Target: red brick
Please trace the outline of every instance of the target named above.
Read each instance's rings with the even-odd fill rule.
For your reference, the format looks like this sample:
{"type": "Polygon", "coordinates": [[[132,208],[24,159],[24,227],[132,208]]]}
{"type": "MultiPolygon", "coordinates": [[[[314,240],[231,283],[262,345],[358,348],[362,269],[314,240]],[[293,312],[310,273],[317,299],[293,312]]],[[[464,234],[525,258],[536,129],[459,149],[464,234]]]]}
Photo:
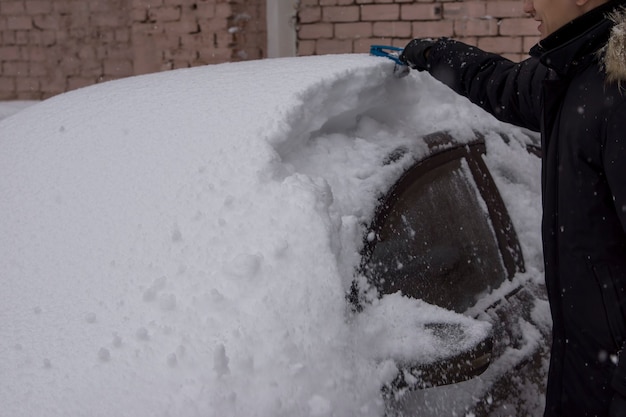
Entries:
{"type": "Polygon", "coordinates": [[[66,85],[66,78],[61,72],[58,68],[54,68],[54,70],[48,73],[46,77],[42,81],[41,88],[44,95],[48,96],[61,93],[65,91],[66,85]]]}
{"type": "Polygon", "coordinates": [[[34,45],[50,46],[56,43],[56,36],[54,31],[49,30],[37,31],[29,31],[29,36],[30,42],[34,45]]]}
{"type": "Polygon", "coordinates": [[[33,22],[31,18],[26,16],[7,16],[7,30],[29,30],[33,28],[33,22]]]}
{"type": "Polygon", "coordinates": [[[163,4],[163,0],[134,0],[132,5],[136,8],[148,8],[161,6],[163,4]]]}
{"type": "Polygon", "coordinates": [[[478,40],[480,38],[474,37],[458,37],[457,39],[460,41],[473,46],[477,46],[478,40]]]}
{"type": "Polygon", "coordinates": [[[213,35],[205,34],[201,32],[200,33],[190,34],[182,34],[177,38],[180,40],[179,44],[183,47],[189,49],[200,49],[208,45],[212,45],[214,40],[213,35]]]}
{"type": "Polygon", "coordinates": [[[199,18],[213,18],[215,15],[215,4],[209,3],[199,3],[201,4],[197,4],[197,9],[192,13],[199,18]]]}
{"type": "Polygon", "coordinates": [[[81,62],[74,56],[64,56],[60,61],[56,67],[60,70],[63,76],[74,75],[79,74],[81,67],[81,62]]]}
{"type": "Polygon", "coordinates": [[[394,46],[398,47],[403,48],[409,43],[411,39],[405,38],[407,39],[393,39],[391,45],[394,46]]]}
{"type": "Polygon", "coordinates": [[[372,44],[379,44],[383,43],[388,44],[388,39],[374,38],[363,38],[359,39],[354,39],[353,44],[352,52],[357,53],[369,53],[370,48],[372,44]]]}
{"type": "Polygon", "coordinates": [[[317,24],[301,25],[298,32],[299,38],[304,39],[332,38],[333,34],[333,25],[329,23],[315,23],[317,24]]]}
{"type": "Polygon", "coordinates": [[[114,30],[114,37],[115,41],[120,42],[126,43],[131,41],[131,36],[129,28],[123,27],[122,28],[118,28],[114,30]]]}
{"type": "Polygon", "coordinates": [[[32,62],[46,62],[49,57],[48,49],[41,46],[31,46],[24,50],[23,49],[23,54],[32,62]]]}
{"type": "Polygon", "coordinates": [[[528,58],[528,56],[524,54],[505,53],[501,55],[504,57],[514,62],[519,62],[523,60],[528,58]]]}
{"type": "Polygon", "coordinates": [[[60,16],[54,14],[51,15],[37,15],[33,17],[33,24],[37,29],[44,30],[48,29],[49,30],[57,30],[61,28],[60,20],[61,22],[60,16]]]}
{"type": "Polygon", "coordinates": [[[111,43],[104,46],[106,53],[106,58],[117,60],[127,60],[131,59],[131,50],[125,45],[111,43]]]}
{"type": "Polygon", "coordinates": [[[15,78],[11,77],[0,77],[0,91],[14,91],[16,86],[15,82],[15,78]]]}
{"type": "Polygon", "coordinates": [[[15,42],[13,42],[17,45],[27,45],[29,42],[29,31],[23,30],[19,31],[14,31],[15,37],[15,42]]]}
{"type": "Polygon", "coordinates": [[[89,13],[89,1],[51,1],[53,8],[53,12],[60,14],[74,14],[78,12],[85,12],[89,13]]]}
{"type": "Polygon", "coordinates": [[[300,0],[299,5],[300,3],[300,8],[302,8],[310,6],[319,6],[319,0],[300,0]]]}
{"type": "Polygon", "coordinates": [[[133,74],[133,66],[131,60],[105,60],[103,63],[104,73],[105,75],[122,76],[128,76],[133,74]]]}
{"type": "Polygon", "coordinates": [[[163,55],[166,60],[188,61],[192,61],[198,58],[198,51],[182,48],[175,48],[177,49],[165,51],[163,55]]]}
{"type": "Polygon", "coordinates": [[[219,48],[227,48],[235,46],[235,44],[233,40],[233,36],[230,33],[226,32],[220,32],[222,33],[217,33],[215,34],[216,46],[219,48]]]}
{"type": "Polygon", "coordinates": [[[373,25],[373,35],[377,37],[401,37],[406,38],[411,36],[412,29],[410,22],[403,22],[397,21],[395,22],[375,22],[373,25]]]}
{"type": "Polygon", "coordinates": [[[26,11],[30,14],[47,14],[52,13],[53,9],[52,4],[53,2],[49,0],[26,0],[25,7],[26,11]]]}
{"type": "Polygon", "coordinates": [[[81,63],[83,64],[80,71],[80,75],[83,77],[92,77],[95,79],[98,77],[103,75],[103,70],[100,61],[96,61],[89,63],[81,63]]]}
{"type": "Polygon", "coordinates": [[[87,1],[87,6],[88,4],[87,10],[91,13],[105,13],[110,14],[114,10],[114,6],[111,1],[87,1]]]}
{"type": "Polygon", "coordinates": [[[179,7],[167,6],[162,7],[158,7],[149,9],[148,14],[148,19],[161,22],[178,21],[181,17],[181,10],[179,7]]]}
{"type": "Polygon", "coordinates": [[[336,6],[337,4],[337,0],[319,0],[319,5],[322,6],[336,6]]]}
{"type": "Polygon", "coordinates": [[[202,33],[212,33],[217,31],[226,30],[228,29],[228,21],[225,19],[212,19],[207,21],[199,21],[198,23],[200,27],[202,33]]]}
{"type": "Polygon", "coordinates": [[[6,46],[14,45],[16,42],[16,31],[10,31],[6,30],[2,32],[3,36],[3,45],[6,46]]]}
{"type": "Polygon", "coordinates": [[[198,22],[194,21],[180,21],[178,22],[171,22],[157,23],[157,26],[163,27],[163,32],[176,34],[191,33],[196,33],[202,30],[201,29],[198,22]]]}
{"type": "Polygon", "coordinates": [[[442,8],[440,4],[407,4],[401,6],[401,20],[438,20],[442,18],[442,8]]]}
{"type": "Polygon", "coordinates": [[[91,24],[91,25],[103,27],[119,27],[121,24],[120,20],[117,15],[109,13],[98,12],[100,13],[93,13],[89,19],[91,24]]]}
{"type": "Polygon", "coordinates": [[[190,67],[190,63],[186,61],[172,61],[173,63],[173,68],[171,69],[181,69],[188,68],[190,67]]]}
{"type": "Polygon", "coordinates": [[[317,54],[321,55],[325,54],[329,54],[350,53],[352,52],[352,41],[350,40],[321,39],[317,41],[316,50],[317,54]]]}
{"type": "Polygon", "coordinates": [[[199,60],[208,64],[211,64],[228,61],[232,58],[232,48],[213,48],[209,49],[199,50],[199,60]]]}
{"type": "Polygon", "coordinates": [[[228,18],[232,17],[234,13],[232,8],[230,4],[226,3],[220,3],[215,5],[215,17],[218,18],[228,18]]]}
{"type": "Polygon", "coordinates": [[[454,21],[454,32],[456,36],[494,36],[498,35],[498,22],[494,19],[463,19],[454,21]]]}
{"type": "Polygon", "coordinates": [[[16,98],[19,100],[42,100],[44,99],[43,94],[39,91],[29,91],[27,92],[20,92],[18,93],[16,98]]]}
{"type": "MultiPolygon", "coordinates": [[[[170,48],[175,48],[179,47],[180,43],[180,36],[182,35],[163,32],[164,33],[155,34],[151,36],[147,42],[145,38],[141,41],[145,44],[149,45],[153,45],[153,53],[160,53],[160,51],[170,48]]],[[[210,36],[212,43],[213,41],[213,33],[210,36]]]]}
{"type": "Polygon", "coordinates": [[[488,1],[486,5],[486,14],[489,16],[501,18],[506,17],[521,17],[525,16],[522,7],[522,2],[518,0],[500,0],[496,1],[488,1]]]}
{"type": "MultiPolygon", "coordinates": [[[[100,28],[97,33],[98,33],[99,41],[106,44],[111,44],[115,43],[115,30],[117,30],[113,27],[106,27],[100,28]]],[[[76,36],[73,32],[71,37],[79,37],[80,39],[80,36],[76,36]]]]}
{"type": "Polygon", "coordinates": [[[37,78],[23,77],[18,77],[16,80],[16,89],[18,92],[31,91],[38,91],[40,87],[39,81],[37,78]]]}
{"type": "Polygon", "coordinates": [[[132,22],[147,22],[148,20],[148,10],[146,9],[133,9],[130,14],[132,22]]]}
{"type": "Polygon", "coordinates": [[[301,10],[298,16],[300,23],[313,23],[321,21],[322,13],[320,7],[308,7],[301,10]]]}
{"type": "Polygon", "coordinates": [[[0,3],[0,15],[23,15],[25,12],[24,2],[20,1],[2,0],[0,3]]]}
{"type": "Polygon", "coordinates": [[[523,51],[526,53],[535,45],[540,41],[540,36],[524,36],[523,39],[523,51]]]}
{"type": "Polygon", "coordinates": [[[68,90],[74,90],[80,88],[86,87],[96,83],[97,79],[98,78],[90,78],[71,76],[73,77],[68,77],[67,82],[67,86],[68,90]]]}
{"type": "Polygon", "coordinates": [[[19,46],[0,46],[0,61],[17,61],[22,58],[19,46]]]}
{"type": "Polygon", "coordinates": [[[430,21],[416,22],[412,23],[412,31],[411,38],[426,37],[430,37],[434,38],[439,37],[450,37],[454,36],[454,22],[451,20],[442,20],[438,21],[430,21]]]}
{"type": "Polygon", "coordinates": [[[322,7],[322,20],[325,22],[355,22],[360,20],[360,11],[358,6],[331,6],[327,7],[322,7]]]}
{"type": "Polygon", "coordinates": [[[384,5],[365,5],[361,6],[361,14],[362,20],[367,21],[385,21],[398,20],[400,17],[400,6],[396,4],[386,4],[384,5]]]}
{"type": "Polygon", "coordinates": [[[43,77],[47,75],[47,71],[46,64],[45,62],[31,62],[29,68],[29,75],[33,77],[37,77],[41,79],[43,77]]]}
{"type": "Polygon", "coordinates": [[[446,19],[456,18],[457,19],[463,18],[482,17],[486,17],[486,2],[476,1],[470,1],[464,2],[443,3],[443,17],[446,19]]]}
{"type": "Polygon", "coordinates": [[[338,39],[350,39],[366,37],[372,37],[372,24],[368,22],[357,22],[355,23],[339,23],[335,25],[335,37],[338,39]]]}
{"type": "Polygon", "coordinates": [[[539,33],[537,29],[538,25],[538,22],[528,18],[511,18],[509,19],[503,19],[500,23],[500,34],[506,36],[536,35],[539,33]]]}
{"type": "Polygon", "coordinates": [[[300,56],[306,56],[313,55],[315,54],[316,46],[316,41],[314,40],[301,40],[298,42],[298,46],[297,55],[300,56]]]}
{"type": "Polygon", "coordinates": [[[477,46],[482,49],[491,52],[500,54],[507,53],[522,53],[522,37],[503,37],[483,37],[479,38],[477,46]]]}
{"type": "Polygon", "coordinates": [[[2,71],[3,75],[14,76],[27,76],[29,72],[29,66],[28,62],[24,61],[11,61],[9,62],[4,62],[2,65],[2,71]]]}

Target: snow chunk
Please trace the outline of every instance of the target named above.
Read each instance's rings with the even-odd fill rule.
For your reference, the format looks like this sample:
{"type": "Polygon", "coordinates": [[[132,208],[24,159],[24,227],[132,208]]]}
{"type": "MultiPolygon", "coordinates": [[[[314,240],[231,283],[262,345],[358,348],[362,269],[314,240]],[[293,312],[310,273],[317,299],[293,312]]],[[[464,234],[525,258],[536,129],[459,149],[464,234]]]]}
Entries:
{"type": "Polygon", "coordinates": [[[216,348],[214,352],[213,363],[213,368],[219,378],[225,375],[230,373],[229,364],[229,359],[226,354],[225,346],[223,344],[219,344],[216,348]]]}
{"type": "Polygon", "coordinates": [[[103,347],[99,349],[98,354],[98,359],[102,362],[106,362],[110,361],[111,357],[110,351],[106,348],[103,347]]]}

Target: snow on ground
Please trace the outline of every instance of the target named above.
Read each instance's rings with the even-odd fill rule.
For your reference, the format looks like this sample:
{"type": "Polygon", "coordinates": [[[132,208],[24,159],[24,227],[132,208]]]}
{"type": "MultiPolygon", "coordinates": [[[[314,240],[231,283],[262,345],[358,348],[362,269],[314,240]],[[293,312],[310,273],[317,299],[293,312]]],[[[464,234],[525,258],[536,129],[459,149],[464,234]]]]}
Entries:
{"type": "MultiPolygon", "coordinates": [[[[474,130],[505,129],[512,137],[524,140],[521,130],[500,124],[423,73],[394,79],[391,62],[362,54],[259,61],[203,67],[124,79],[70,92],[31,106],[0,122],[0,229],[0,416],[347,416],[382,416],[385,410],[379,387],[394,377],[396,359],[436,360],[478,340],[490,327],[484,323],[397,295],[385,297],[354,318],[344,299],[359,261],[363,234],[379,197],[411,162],[410,155],[383,167],[386,156],[400,145],[418,157],[426,148],[416,137],[439,129],[470,137],[474,130]],[[423,325],[433,320],[462,323],[468,334],[459,346],[446,346],[423,325]]],[[[540,275],[538,182],[510,185],[506,203],[517,208],[516,224],[533,269],[540,275]]],[[[513,166],[527,167],[521,145],[519,152],[504,151],[513,166]]],[[[498,183],[507,188],[505,172],[498,183]]]]}

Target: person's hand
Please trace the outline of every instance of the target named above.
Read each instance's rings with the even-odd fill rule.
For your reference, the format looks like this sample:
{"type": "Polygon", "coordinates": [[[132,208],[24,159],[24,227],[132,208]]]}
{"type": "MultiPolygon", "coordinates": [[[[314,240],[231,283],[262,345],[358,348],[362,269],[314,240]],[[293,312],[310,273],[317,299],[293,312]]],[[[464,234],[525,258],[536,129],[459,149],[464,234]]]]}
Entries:
{"type": "Polygon", "coordinates": [[[428,62],[427,64],[429,49],[435,44],[435,40],[431,39],[417,38],[409,42],[399,56],[400,61],[412,68],[421,71],[428,69],[428,62]]]}
{"type": "Polygon", "coordinates": [[[625,397],[618,393],[615,393],[611,401],[609,409],[609,417],[626,417],[626,397],[625,397]]]}

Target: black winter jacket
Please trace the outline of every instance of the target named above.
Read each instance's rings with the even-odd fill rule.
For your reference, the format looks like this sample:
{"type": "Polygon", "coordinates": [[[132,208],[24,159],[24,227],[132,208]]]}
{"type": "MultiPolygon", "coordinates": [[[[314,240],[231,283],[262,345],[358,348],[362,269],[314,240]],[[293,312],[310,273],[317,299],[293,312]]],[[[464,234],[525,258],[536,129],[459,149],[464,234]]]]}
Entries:
{"type": "Polygon", "coordinates": [[[626,337],[626,12],[620,7],[624,0],[614,0],[580,17],[551,35],[531,50],[531,58],[520,63],[514,63],[501,57],[455,41],[442,39],[435,43],[428,56],[428,71],[434,76],[502,120],[541,132],[543,156],[542,174],[543,214],[542,229],[546,282],[553,320],[553,337],[545,416],[607,416],[610,402],[616,393],[626,397],[626,352],[620,355],[626,337]]]}

